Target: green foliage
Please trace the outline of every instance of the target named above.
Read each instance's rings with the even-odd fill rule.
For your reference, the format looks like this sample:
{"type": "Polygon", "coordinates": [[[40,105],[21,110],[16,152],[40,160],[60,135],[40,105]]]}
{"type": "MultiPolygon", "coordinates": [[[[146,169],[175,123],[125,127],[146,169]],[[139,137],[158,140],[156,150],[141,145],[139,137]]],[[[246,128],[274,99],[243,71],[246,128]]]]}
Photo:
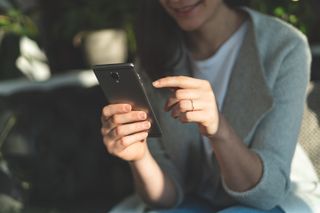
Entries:
{"type": "Polygon", "coordinates": [[[38,35],[38,29],[36,25],[29,15],[26,14],[20,9],[15,5],[13,1],[1,0],[0,7],[0,80],[9,79],[23,76],[22,74],[17,68],[15,64],[16,60],[20,53],[19,43],[21,36],[26,36],[31,38],[36,39],[38,35]]]}
{"type": "Polygon", "coordinates": [[[300,30],[307,35],[309,35],[315,23],[316,18],[312,6],[311,0],[285,0],[271,1],[251,0],[250,3],[251,7],[256,9],[261,12],[276,16],[295,26],[300,30]]]}
{"type": "Polygon", "coordinates": [[[25,35],[31,37],[35,37],[38,33],[37,27],[29,17],[25,15],[20,11],[16,9],[9,9],[6,13],[5,15],[0,15],[0,31],[2,31],[5,33],[11,33],[22,36],[25,35]]]}

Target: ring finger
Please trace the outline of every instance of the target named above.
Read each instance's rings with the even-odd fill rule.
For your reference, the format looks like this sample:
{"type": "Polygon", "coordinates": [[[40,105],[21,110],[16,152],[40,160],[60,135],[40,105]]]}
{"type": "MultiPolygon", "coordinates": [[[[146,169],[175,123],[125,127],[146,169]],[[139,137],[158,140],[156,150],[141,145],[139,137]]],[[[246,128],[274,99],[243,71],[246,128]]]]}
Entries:
{"type": "Polygon", "coordinates": [[[178,101],[190,99],[197,99],[201,97],[201,91],[193,89],[179,89],[175,91],[168,100],[165,107],[167,109],[165,110],[170,110],[178,101]]]}
{"type": "Polygon", "coordinates": [[[172,109],[172,111],[171,113],[174,118],[179,117],[181,113],[183,113],[191,111],[200,111],[206,109],[207,105],[208,105],[207,102],[204,102],[200,100],[196,99],[190,99],[188,100],[182,100],[177,103],[172,109]]]}
{"type": "Polygon", "coordinates": [[[121,125],[114,128],[110,133],[110,135],[111,139],[116,140],[122,137],[133,134],[138,132],[147,131],[151,126],[150,122],[148,121],[145,121],[141,122],[136,122],[134,123],[121,125]]]}
{"type": "Polygon", "coordinates": [[[129,146],[135,143],[140,142],[146,139],[148,135],[148,133],[146,132],[140,132],[135,134],[134,134],[123,137],[120,139],[114,142],[114,146],[113,149],[115,152],[119,152],[125,149],[129,146]]]}
{"type": "Polygon", "coordinates": [[[147,119],[147,115],[145,112],[141,111],[133,111],[126,113],[122,114],[118,114],[114,115],[107,120],[104,119],[104,117],[101,118],[104,131],[105,130],[106,130],[105,132],[107,133],[111,131],[117,126],[122,125],[120,124],[130,123],[138,121],[142,121],[147,119]]]}

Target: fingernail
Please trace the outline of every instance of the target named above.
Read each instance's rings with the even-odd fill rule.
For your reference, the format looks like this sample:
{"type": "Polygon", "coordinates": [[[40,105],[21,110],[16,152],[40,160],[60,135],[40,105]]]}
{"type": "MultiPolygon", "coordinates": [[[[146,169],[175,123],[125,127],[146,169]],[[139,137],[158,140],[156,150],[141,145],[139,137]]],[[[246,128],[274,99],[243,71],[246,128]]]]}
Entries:
{"type": "Polygon", "coordinates": [[[147,131],[144,135],[145,139],[146,138],[148,137],[148,133],[147,131]]]}
{"type": "Polygon", "coordinates": [[[153,84],[153,86],[158,86],[159,85],[159,81],[155,81],[151,84],[153,84]]]}
{"type": "Polygon", "coordinates": [[[139,115],[141,119],[146,119],[147,117],[146,113],[142,112],[143,113],[139,113],[141,114],[139,115]]]}
{"type": "Polygon", "coordinates": [[[150,122],[146,122],[144,125],[145,128],[150,128],[151,125],[150,122]]]}

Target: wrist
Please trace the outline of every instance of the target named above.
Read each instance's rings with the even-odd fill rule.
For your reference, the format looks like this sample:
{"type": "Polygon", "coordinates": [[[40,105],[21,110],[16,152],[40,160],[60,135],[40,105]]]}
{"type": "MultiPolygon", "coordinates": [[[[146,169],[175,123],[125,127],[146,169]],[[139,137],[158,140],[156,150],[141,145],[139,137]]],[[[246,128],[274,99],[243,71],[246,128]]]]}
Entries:
{"type": "Polygon", "coordinates": [[[225,119],[221,113],[219,111],[219,119],[218,126],[217,130],[215,134],[209,136],[210,141],[214,142],[215,144],[218,141],[225,141],[227,136],[227,124],[225,119]]]}
{"type": "Polygon", "coordinates": [[[147,148],[144,154],[141,158],[135,160],[129,161],[129,164],[133,166],[141,165],[142,164],[146,164],[144,163],[150,161],[151,157],[152,159],[151,153],[150,153],[148,148],[147,148]]]}

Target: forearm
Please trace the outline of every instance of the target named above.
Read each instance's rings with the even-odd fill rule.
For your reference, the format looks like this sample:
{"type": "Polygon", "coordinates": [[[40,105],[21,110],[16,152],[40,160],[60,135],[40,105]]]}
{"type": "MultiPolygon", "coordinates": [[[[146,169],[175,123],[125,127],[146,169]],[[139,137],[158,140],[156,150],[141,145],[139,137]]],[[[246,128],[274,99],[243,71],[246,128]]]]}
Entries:
{"type": "Polygon", "coordinates": [[[263,170],[262,163],[258,155],[252,151],[244,144],[242,140],[235,132],[232,128],[227,122],[221,114],[220,119],[219,129],[216,137],[211,138],[212,146],[220,166],[221,172],[224,180],[226,184],[230,189],[235,191],[242,192],[254,187],[259,181],[262,176],[263,170]]]}
{"type": "Polygon", "coordinates": [[[137,192],[142,198],[145,202],[154,207],[161,208],[167,208],[173,206],[177,198],[174,185],[170,178],[166,176],[152,156],[148,150],[144,159],[134,162],[130,162],[130,166],[132,170],[133,174],[135,187],[137,192]]]}

